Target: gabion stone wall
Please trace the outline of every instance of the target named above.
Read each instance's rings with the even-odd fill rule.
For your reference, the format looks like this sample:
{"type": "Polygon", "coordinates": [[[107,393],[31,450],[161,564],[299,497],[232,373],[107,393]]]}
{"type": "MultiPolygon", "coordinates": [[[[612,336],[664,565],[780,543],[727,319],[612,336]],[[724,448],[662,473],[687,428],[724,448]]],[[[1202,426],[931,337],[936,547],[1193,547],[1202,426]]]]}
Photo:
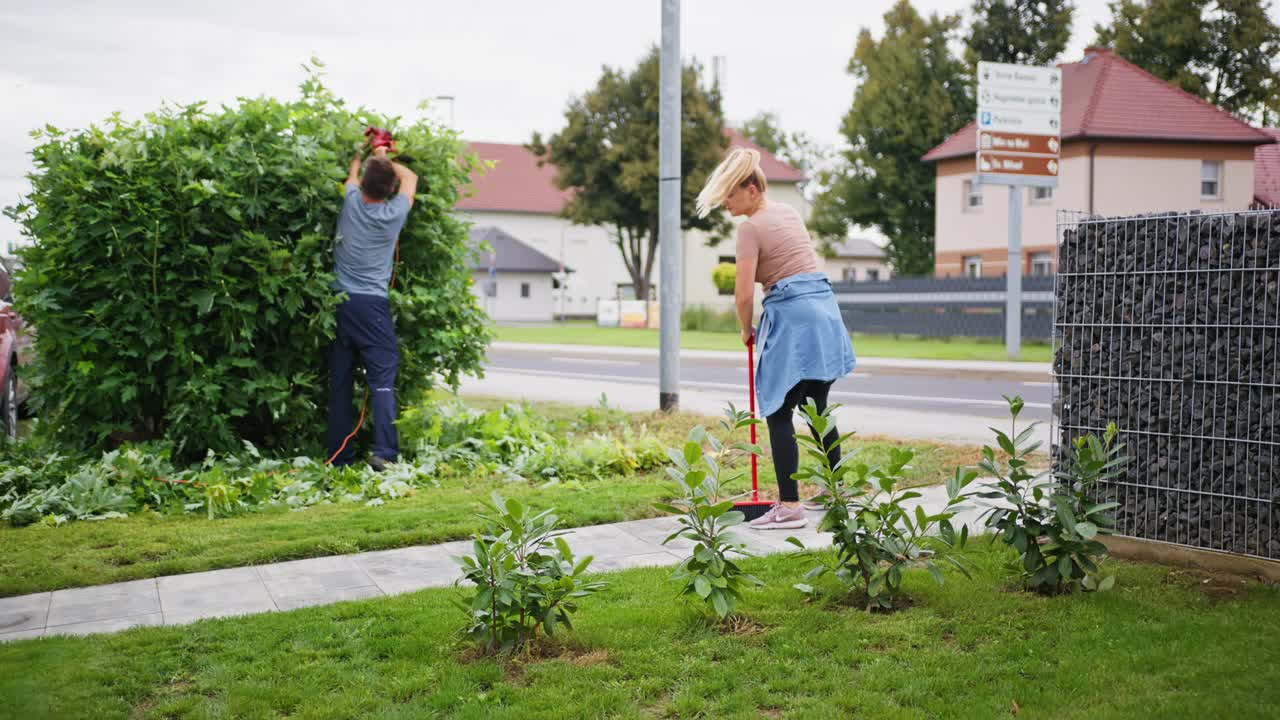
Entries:
{"type": "Polygon", "coordinates": [[[1064,213],[1059,216],[1059,269],[1055,291],[1055,434],[1058,463],[1074,438],[1090,432],[1101,433],[1112,420],[1118,425],[1130,459],[1123,476],[1101,488],[1100,499],[1119,501],[1118,532],[1129,536],[1280,560],[1280,302],[1280,210],[1156,215],[1119,218],[1095,218],[1064,213]]]}

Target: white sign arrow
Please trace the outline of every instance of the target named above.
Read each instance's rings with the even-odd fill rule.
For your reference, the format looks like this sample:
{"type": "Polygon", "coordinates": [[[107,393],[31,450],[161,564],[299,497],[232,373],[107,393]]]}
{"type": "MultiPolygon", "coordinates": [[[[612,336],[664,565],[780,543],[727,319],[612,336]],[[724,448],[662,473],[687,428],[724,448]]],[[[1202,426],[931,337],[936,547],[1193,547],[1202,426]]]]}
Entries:
{"type": "Polygon", "coordinates": [[[978,65],[978,78],[979,88],[997,87],[1046,90],[1061,90],[1061,69],[1048,67],[1037,67],[980,61],[978,65]]]}
{"type": "Polygon", "coordinates": [[[980,110],[978,114],[978,129],[1014,133],[1057,136],[1060,132],[1060,122],[1058,113],[1046,113],[1023,111],[980,110]]]}
{"type": "Polygon", "coordinates": [[[1047,164],[1047,168],[1051,174],[1056,175],[1058,171],[1058,162],[1055,160],[1050,160],[1047,164]]]}
{"type": "Polygon", "coordinates": [[[1058,113],[1060,109],[1060,93],[1053,90],[1010,89],[1006,88],[985,86],[979,91],[978,104],[980,110],[995,110],[1032,111],[1058,113]]]}

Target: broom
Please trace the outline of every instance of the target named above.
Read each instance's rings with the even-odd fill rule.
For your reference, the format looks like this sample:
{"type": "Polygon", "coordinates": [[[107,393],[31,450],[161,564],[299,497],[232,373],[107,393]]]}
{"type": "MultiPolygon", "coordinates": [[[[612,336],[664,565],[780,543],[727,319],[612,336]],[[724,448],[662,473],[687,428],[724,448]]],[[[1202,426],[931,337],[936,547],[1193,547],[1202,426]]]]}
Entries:
{"type": "MultiPolygon", "coordinates": [[[[768,500],[760,500],[758,490],[758,456],[753,452],[750,459],[751,465],[751,499],[735,502],[734,509],[743,513],[747,521],[762,517],[774,503],[768,500]]],[[[748,381],[750,414],[753,421],[756,416],[756,398],[754,386],[754,344],[755,338],[753,334],[747,344],[748,362],[748,381]]],[[[750,440],[753,447],[757,442],[756,426],[753,422],[750,426],[750,440]]]]}

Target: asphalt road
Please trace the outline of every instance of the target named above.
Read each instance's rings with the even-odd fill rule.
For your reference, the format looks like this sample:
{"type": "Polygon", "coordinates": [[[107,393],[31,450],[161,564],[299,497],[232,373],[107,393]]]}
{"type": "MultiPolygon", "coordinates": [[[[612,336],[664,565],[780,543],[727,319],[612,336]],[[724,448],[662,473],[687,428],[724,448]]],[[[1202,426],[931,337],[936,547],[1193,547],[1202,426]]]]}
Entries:
{"type": "MultiPolygon", "coordinates": [[[[950,414],[996,418],[1008,418],[1007,405],[1001,395],[1021,394],[1026,404],[1021,418],[1049,422],[1050,416],[1051,387],[1048,377],[1034,381],[1025,375],[1015,376],[990,373],[919,369],[902,370],[877,368],[859,370],[835,384],[831,396],[833,401],[852,408],[867,406],[945,415],[950,414]]],[[[577,350],[560,354],[539,348],[531,350],[490,347],[486,367],[490,372],[546,379],[558,382],[593,383],[624,383],[657,388],[658,364],[656,357],[628,357],[577,350]]],[[[746,359],[685,358],[681,362],[681,389],[741,392],[741,407],[747,404],[746,359]]]]}

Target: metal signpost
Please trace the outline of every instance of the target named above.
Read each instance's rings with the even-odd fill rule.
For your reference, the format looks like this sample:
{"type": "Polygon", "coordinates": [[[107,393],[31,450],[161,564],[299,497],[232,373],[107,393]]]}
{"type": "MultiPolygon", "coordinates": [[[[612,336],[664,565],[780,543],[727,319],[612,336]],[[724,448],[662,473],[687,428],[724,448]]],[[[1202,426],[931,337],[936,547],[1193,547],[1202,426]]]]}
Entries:
{"type": "Polygon", "coordinates": [[[979,184],[1005,185],[1009,187],[1007,288],[1006,295],[1006,349],[1010,359],[1016,359],[1020,353],[1022,309],[1021,294],[1022,262],[1021,257],[1022,187],[1056,187],[1061,163],[1061,70],[1057,68],[1026,66],[982,61],[978,63],[976,164],[979,184]]]}

